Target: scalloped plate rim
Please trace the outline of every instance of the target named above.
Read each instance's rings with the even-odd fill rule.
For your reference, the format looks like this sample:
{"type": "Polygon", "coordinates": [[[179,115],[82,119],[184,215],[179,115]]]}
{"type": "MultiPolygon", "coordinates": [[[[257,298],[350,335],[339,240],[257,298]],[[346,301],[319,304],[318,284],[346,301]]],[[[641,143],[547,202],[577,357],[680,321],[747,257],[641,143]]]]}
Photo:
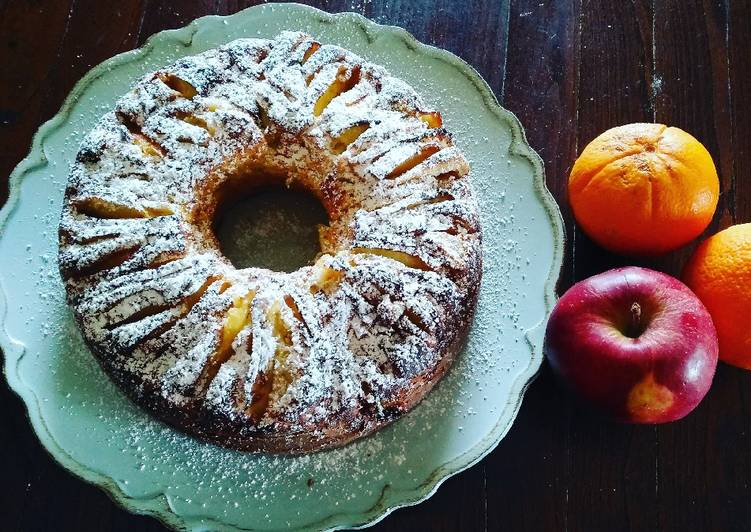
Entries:
{"type": "MultiPolygon", "coordinates": [[[[386,484],[377,502],[368,510],[351,514],[344,512],[333,514],[318,522],[306,525],[304,529],[321,529],[362,528],[375,524],[397,509],[417,504],[429,498],[446,479],[471,467],[492,451],[507,433],[516,417],[526,390],[536,376],[542,361],[542,344],[533,338],[544,326],[556,299],[555,288],[561,270],[565,237],[561,213],[545,183],[543,163],[538,154],[529,146],[523,129],[517,117],[499,104],[493,92],[477,71],[461,58],[446,50],[422,43],[401,27],[376,23],[357,13],[347,12],[331,14],[313,7],[294,3],[256,5],[227,16],[209,15],[198,18],[183,27],[161,31],[149,37],[141,47],[118,54],[93,67],[75,85],[56,114],[41,126],[34,135],[29,153],[15,168],[9,177],[9,197],[0,211],[0,239],[8,220],[20,203],[20,183],[29,172],[48,162],[44,152],[44,142],[68,117],[75,103],[91,82],[112,69],[149,53],[158,41],[177,41],[189,47],[194,35],[209,21],[250,15],[254,11],[294,8],[305,10],[327,22],[350,18],[370,37],[372,33],[389,32],[398,36],[410,47],[434,58],[449,63],[469,79],[481,94],[486,108],[511,127],[512,139],[508,152],[525,158],[532,164],[536,197],[543,205],[553,232],[554,248],[550,267],[544,288],[545,311],[538,323],[524,332],[531,354],[530,365],[514,379],[510,395],[517,401],[507,403],[492,430],[472,449],[439,466],[415,489],[394,491],[386,484]],[[386,493],[391,492],[396,501],[388,503],[386,493]]],[[[194,530],[209,525],[234,530],[253,530],[199,516],[184,517],[173,511],[167,494],[162,492],[141,498],[133,498],[124,494],[113,479],[72,459],[50,434],[40,413],[38,399],[32,387],[24,383],[16,369],[25,352],[24,345],[11,337],[6,330],[5,317],[8,310],[0,269],[0,348],[4,354],[3,371],[10,388],[22,399],[33,428],[45,450],[64,468],[80,478],[99,487],[117,503],[130,512],[151,516],[176,529],[194,530]]]]}

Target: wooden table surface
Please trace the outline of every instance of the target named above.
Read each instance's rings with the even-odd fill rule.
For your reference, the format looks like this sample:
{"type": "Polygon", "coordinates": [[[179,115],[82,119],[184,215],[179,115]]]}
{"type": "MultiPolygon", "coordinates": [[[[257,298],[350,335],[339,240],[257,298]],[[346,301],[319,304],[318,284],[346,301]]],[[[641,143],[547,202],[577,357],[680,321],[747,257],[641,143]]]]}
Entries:
{"type": "MultiPolygon", "coordinates": [[[[503,105],[519,117],[533,146],[545,160],[547,183],[562,208],[568,240],[560,285],[561,292],[578,280],[612,267],[636,262],[603,252],[576,228],[566,201],[565,179],[575,158],[584,145],[605,128],[628,122],[657,121],[684,128],[705,144],[714,158],[721,178],[721,200],[709,233],[733,223],[751,221],[751,78],[751,0],[321,0],[308,3],[332,12],[357,11],[378,22],[403,26],[421,41],[448,49],[472,64],[485,78],[503,105]]],[[[710,393],[696,411],[680,422],[657,427],[613,425],[581,410],[558,388],[546,366],[528,391],[513,428],[499,446],[479,464],[446,482],[431,499],[415,507],[399,510],[373,528],[377,530],[572,530],[751,530],[751,374],[721,365],[710,393]]],[[[0,204],[7,198],[7,175],[27,152],[35,129],[56,112],[74,83],[93,66],[115,54],[139,46],[154,32],[183,25],[208,13],[228,14],[258,2],[223,0],[184,1],[148,0],[0,0],[0,189],[0,204]]],[[[5,531],[163,530],[154,519],[126,514],[101,491],[64,472],[42,449],[30,427],[23,405],[3,382],[0,388],[0,511],[5,531]]],[[[694,246],[642,264],[676,274],[694,246]]]]}

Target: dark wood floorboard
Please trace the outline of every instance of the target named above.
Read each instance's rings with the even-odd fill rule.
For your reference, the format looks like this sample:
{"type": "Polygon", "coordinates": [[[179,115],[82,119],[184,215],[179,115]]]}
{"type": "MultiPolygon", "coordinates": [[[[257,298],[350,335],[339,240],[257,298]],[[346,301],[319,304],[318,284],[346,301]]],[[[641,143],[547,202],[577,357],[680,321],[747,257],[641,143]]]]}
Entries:
{"type": "MultiPolygon", "coordinates": [[[[708,147],[717,165],[722,187],[719,208],[707,234],[734,223],[751,222],[751,52],[751,2],[744,0],[306,0],[302,2],[333,12],[354,10],[378,22],[402,26],[424,42],[450,50],[470,63],[481,73],[504,106],[520,117],[529,141],[545,162],[547,184],[561,207],[567,233],[566,256],[559,286],[561,292],[577,281],[612,267],[636,263],[678,275],[693,245],[658,259],[636,260],[604,252],[577,229],[566,199],[566,179],[577,154],[599,133],[612,126],[635,121],[657,121],[687,129],[708,147]]],[[[732,531],[751,530],[751,374],[721,365],[709,396],[691,416],[680,422],[656,428],[609,424],[572,401],[545,367],[527,393],[516,423],[495,451],[469,471],[448,480],[431,499],[416,507],[399,510],[374,527],[378,530],[661,531],[711,530],[732,531]]],[[[26,153],[38,125],[55,114],[73,85],[93,66],[116,53],[141,45],[154,32],[181,26],[204,14],[227,14],[260,2],[221,0],[176,1],[156,0],[124,0],[114,3],[91,0],[0,0],[0,176],[6,176],[26,153]]],[[[22,404],[3,382],[0,386],[0,468],[0,515],[7,531],[164,530],[155,520],[121,511],[102,491],[71,476],[48,457],[29,426],[22,404]]],[[[0,204],[7,196],[7,180],[0,177],[0,204]]]]}

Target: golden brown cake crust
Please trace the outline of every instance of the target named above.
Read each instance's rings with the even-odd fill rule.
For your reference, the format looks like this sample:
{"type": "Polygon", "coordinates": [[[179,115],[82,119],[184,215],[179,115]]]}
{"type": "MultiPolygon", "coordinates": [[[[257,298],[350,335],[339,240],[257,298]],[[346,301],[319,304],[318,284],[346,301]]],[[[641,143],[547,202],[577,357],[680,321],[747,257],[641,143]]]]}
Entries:
{"type": "Polygon", "coordinates": [[[322,45],[303,33],[286,32],[273,39],[242,39],[179,62],[142,78],[84,139],[70,174],[60,226],[60,267],[69,300],[84,338],[107,374],[140,406],[185,433],[243,451],[301,453],[339,446],[388,424],[414,407],[443,375],[464,343],[474,310],[481,276],[481,231],[467,161],[441,123],[440,113],[427,107],[411,87],[382,69],[337,46],[322,45]],[[211,225],[224,198],[272,182],[314,192],[327,210],[331,223],[321,231],[322,252],[314,264],[286,274],[258,268],[235,269],[220,252],[211,225]]]}

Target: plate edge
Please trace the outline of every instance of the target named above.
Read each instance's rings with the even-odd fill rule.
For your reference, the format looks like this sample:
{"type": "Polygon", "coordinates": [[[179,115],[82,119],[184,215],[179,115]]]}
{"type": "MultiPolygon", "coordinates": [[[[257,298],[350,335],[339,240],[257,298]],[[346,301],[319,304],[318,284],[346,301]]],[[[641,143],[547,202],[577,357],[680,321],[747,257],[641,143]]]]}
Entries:
{"type": "MultiPolygon", "coordinates": [[[[507,403],[497,423],[487,438],[468,452],[435,469],[423,484],[409,491],[393,492],[405,496],[398,502],[387,504],[388,484],[384,489],[378,501],[368,510],[354,514],[335,514],[302,528],[309,530],[335,530],[347,527],[363,528],[376,523],[397,509],[417,504],[430,497],[446,479],[471,467],[493,450],[510,429],[521,405],[524,393],[535,377],[542,362],[542,345],[537,345],[531,335],[544,325],[555,301],[555,288],[562,264],[565,237],[562,216],[545,182],[543,162],[540,157],[529,145],[518,118],[500,105],[491,89],[475,69],[465,61],[449,51],[422,43],[401,27],[375,23],[357,13],[347,12],[331,14],[303,4],[283,3],[254,6],[228,16],[208,15],[194,20],[185,27],[161,31],[149,37],[141,47],[115,55],[94,67],[76,83],[57,113],[40,127],[34,135],[29,153],[15,168],[9,177],[9,198],[0,211],[0,238],[2,238],[6,224],[19,202],[20,184],[27,173],[47,163],[43,142],[67,118],[81,93],[104,72],[148,54],[156,41],[174,39],[189,47],[193,36],[207,20],[251,16],[255,11],[294,9],[302,9],[329,22],[350,17],[367,33],[387,31],[398,36],[409,46],[454,66],[473,83],[481,94],[489,111],[511,126],[512,138],[509,153],[525,158],[533,165],[535,191],[544,208],[553,228],[554,251],[545,286],[545,312],[540,321],[524,332],[532,354],[529,366],[517,376],[511,387],[518,399],[513,405],[507,403]],[[473,451],[483,448],[478,454],[473,451]]],[[[173,511],[166,494],[137,498],[127,497],[114,480],[75,461],[58,445],[45,426],[38,408],[38,400],[31,388],[24,385],[18,375],[11,376],[9,353],[18,351],[17,363],[23,356],[23,346],[9,335],[5,326],[7,303],[0,274],[0,346],[4,354],[3,370],[9,386],[24,402],[27,416],[48,453],[65,468],[81,478],[100,487],[117,503],[133,513],[151,515],[171,527],[183,530],[201,530],[208,524],[227,530],[250,530],[226,523],[210,522],[200,517],[184,518],[173,511]]]]}

